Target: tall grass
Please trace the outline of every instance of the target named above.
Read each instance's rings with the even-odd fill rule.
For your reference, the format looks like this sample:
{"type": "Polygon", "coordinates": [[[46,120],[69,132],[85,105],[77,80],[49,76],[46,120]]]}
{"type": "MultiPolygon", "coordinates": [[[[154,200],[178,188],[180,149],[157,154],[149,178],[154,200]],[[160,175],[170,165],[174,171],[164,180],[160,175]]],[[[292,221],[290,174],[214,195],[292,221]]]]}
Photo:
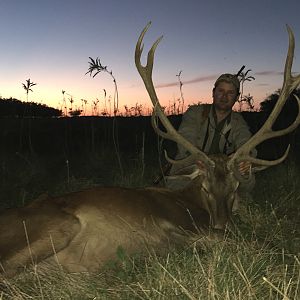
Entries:
{"type": "MultiPolygon", "coordinates": [[[[185,249],[170,249],[169,253],[161,255],[152,252],[145,255],[127,257],[125,253],[117,250],[118,261],[109,263],[96,274],[66,274],[60,268],[40,266],[29,268],[26,272],[11,280],[3,280],[0,286],[0,299],[223,299],[300,299],[300,260],[299,253],[300,245],[299,220],[300,180],[299,171],[291,158],[281,165],[265,171],[257,176],[257,182],[252,203],[242,203],[239,214],[234,217],[234,223],[221,238],[214,235],[199,237],[198,243],[185,249]]],[[[143,169],[142,162],[137,161],[136,164],[131,164],[132,181],[127,181],[127,185],[134,185],[141,184],[138,180],[143,169]]]]}

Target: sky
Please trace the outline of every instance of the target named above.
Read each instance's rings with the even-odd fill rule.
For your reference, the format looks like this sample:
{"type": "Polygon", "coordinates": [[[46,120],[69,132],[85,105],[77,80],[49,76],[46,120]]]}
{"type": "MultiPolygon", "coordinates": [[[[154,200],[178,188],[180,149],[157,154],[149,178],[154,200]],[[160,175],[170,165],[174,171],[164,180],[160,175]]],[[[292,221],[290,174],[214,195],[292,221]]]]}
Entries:
{"type": "Polygon", "coordinates": [[[218,76],[223,73],[236,73],[243,65],[252,70],[249,74],[255,77],[255,81],[245,82],[243,93],[253,95],[256,105],[282,86],[284,66],[288,44],[287,24],[291,27],[295,35],[296,43],[293,72],[300,73],[300,0],[254,0],[250,1],[238,0],[217,1],[187,0],[81,0],[0,0],[0,97],[5,98],[12,97],[26,101],[26,93],[22,86],[29,78],[35,85],[29,95],[29,100],[61,109],[64,95],[69,107],[70,96],[74,101],[73,108],[82,107],[83,99],[87,100],[86,108],[90,108],[98,98],[100,111],[104,108],[105,92],[107,109],[109,99],[114,97],[114,85],[111,75],[101,72],[94,78],[85,74],[88,70],[89,57],[99,57],[101,64],[111,71],[117,82],[120,111],[126,104],[129,108],[137,103],[145,108],[151,108],[151,102],[134,64],[134,51],[139,34],[150,20],[152,24],[145,37],[143,63],[152,44],[159,36],[164,35],[156,51],[153,72],[153,81],[162,106],[169,106],[180,98],[178,75],[181,70],[182,89],[185,105],[201,102],[211,103],[211,93],[213,85],[218,76]]]}

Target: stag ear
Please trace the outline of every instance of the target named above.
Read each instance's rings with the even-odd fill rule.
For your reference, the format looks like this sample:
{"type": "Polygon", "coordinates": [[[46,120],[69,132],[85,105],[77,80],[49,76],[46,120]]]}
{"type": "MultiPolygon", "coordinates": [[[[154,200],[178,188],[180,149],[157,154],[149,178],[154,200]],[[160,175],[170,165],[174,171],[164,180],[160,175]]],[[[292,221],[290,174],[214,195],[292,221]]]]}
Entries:
{"type": "Polygon", "coordinates": [[[195,162],[194,164],[181,168],[177,170],[172,175],[166,176],[169,179],[187,178],[191,180],[192,180],[201,175],[207,172],[205,165],[202,162],[200,166],[195,162]]]}

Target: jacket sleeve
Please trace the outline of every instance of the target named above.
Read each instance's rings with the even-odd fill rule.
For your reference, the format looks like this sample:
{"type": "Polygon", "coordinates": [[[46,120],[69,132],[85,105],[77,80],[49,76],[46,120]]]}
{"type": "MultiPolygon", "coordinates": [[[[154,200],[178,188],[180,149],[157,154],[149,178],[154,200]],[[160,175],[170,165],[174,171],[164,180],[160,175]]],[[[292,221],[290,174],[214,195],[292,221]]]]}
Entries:
{"type": "MultiPolygon", "coordinates": [[[[197,135],[197,131],[198,125],[201,117],[202,107],[198,105],[194,105],[189,107],[187,111],[183,114],[182,121],[179,127],[178,132],[180,134],[194,145],[196,144],[197,135]]],[[[177,144],[178,150],[176,158],[179,159],[186,157],[189,153],[186,149],[181,146],[182,145],[177,144]]]]}

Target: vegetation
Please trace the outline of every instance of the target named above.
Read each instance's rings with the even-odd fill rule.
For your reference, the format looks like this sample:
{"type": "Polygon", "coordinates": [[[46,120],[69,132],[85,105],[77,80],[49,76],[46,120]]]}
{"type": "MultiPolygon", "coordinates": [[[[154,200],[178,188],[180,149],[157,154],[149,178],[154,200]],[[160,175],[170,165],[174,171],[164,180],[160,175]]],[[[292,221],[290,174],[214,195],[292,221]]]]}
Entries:
{"type": "Polygon", "coordinates": [[[26,84],[24,83],[22,83],[22,85],[26,92],[26,99],[28,103],[28,98],[30,90],[32,92],[33,92],[32,87],[36,85],[36,83],[31,82],[30,78],[26,80],[26,84]]]}
{"type": "MultiPolygon", "coordinates": [[[[119,105],[119,101],[117,84],[116,79],[113,74],[112,71],[107,71],[107,66],[103,66],[100,61],[98,57],[94,60],[93,58],[89,57],[90,59],[88,71],[86,74],[90,73],[89,74],[94,77],[101,72],[105,72],[109,74],[112,77],[115,89],[113,100],[114,102],[114,109],[113,130],[113,139],[114,147],[122,178],[123,178],[124,174],[124,171],[123,166],[121,161],[119,144],[118,133],[118,126],[116,118],[115,118],[119,109],[118,107],[119,105]]],[[[106,98],[106,92],[104,89],[105,95],[106,98]]]]}
{"type": "Polygon", "coordinates": [[[245,66],[243,66],[239,72],[238,75],[239,79],[240,77],[240,82],[241,88],[240,95],[238,100],[239,106],[239,111],[242,111],[243,102],[244,103],[246,104],[249,111],[251,111],[254,109],[254,105],[253,104],[254,100],[252,96],[250,94],[246,95],[244,95],[244,85],[246,81],[251,81],[256,79],[252,76],[248,75],[248,74],[251,70],[252,69],[248,69],[246,72],[242,72],[245,66]]]}
{"type": "MultiPolygon", "coordinates": [[[[118,108],[119,104],[118,91],[116,79],[113,74],[112,71],[108,71],[107,68],[107,66],[103,66],[101,63],[99,58],[98,57],[94,60],[93,58],[89,57],[90,60],[89,65],[88,71],[86,74],[90,73],[89,74],[94,77],[101,72],[103,72],[107,73],[112,77],[115,89],[113,100],[114,104],[114,115],[115,117],[119,109],[118,108]],[[94,75],[93,73],[94,71],[94,75]]],[[[105,95],[106,97],[106,92],[104,89],[105,95]]]]}
{"type": "Polygon", "coordinates": [[[17,99],[13,98],[0,98],[0,117],[16,117],[18,118],[26,116],[27,117],[58,117],[62,115],[62,111],[48,106],[44,104],[37,103],[31,102],[23,102],[17,99]]]}
{"type": "MultiPolygon", "coordinates": [[[[160,255],[150,252],[144,256],[128,257],[122,249],[117,250],[118,260],[108,264],[96,274],[66,274],[58,267],[39,267],[31,268],[26,272],[11,280],[3,280],[0,286],[0,299],[231,299],[299,299],[300,293],[300,263],[299,250],[300,244],[299,221],[300,173],[291,156],[289,160],[280,165],[265,171],[257,176],[257,183],[253,203],[243,203],[238,215],[234,216],[235,225],[230,228],[221,239],[214,236],[200,237],[197,245],[192,245],[183,251],[171,249],[167,255],[160,255]]],[[[127,172],[133,176],[125,185],[135,186],[140,175],[139,162],[127,172]]],[[[76,184],[78,188],[83,185],[83,178],[73,178],[71,184],[76,184]]],[[[141,185],[149,184],[149,177],[137,183],[141,185]]],[[[94,184],[90,182],[85,182],[86,186],[94,184]]],[[[150,168],[149,173],[154,171],[150,168]]]]}
{"type": "MultiPolygon", "coordinates": [[[[300,234],[299,230],[300,170],[299,149],[300,133],[299,129],[285,138],[275,139],[260,146],[258,150],[261,157],[268,158],[275,158],[281,155],[287,143],[291,141],[292,147],[288,159],[279,165],[258,173],[252,203],[242,203],[238,214],[234,216],[234,225],[230,227],[222,238],[213,234],[206,237],[199,237],[198,243],[186,249],[170,249],[169,253],[163,255],[153,252],[148,252],[143,256],[135,256],[127,257],[123,249],[117,249],[118,260],[109,263],[96,274],[66,274],[58,267],[35,266],[13,279],[0,281],[0,299],[260,299],[300,299],[300,234]]],[[[22,149],[18,148],[21,122],[23,127],[23,134],[28,134],[28,120],[19,118],[0,118],[0,134],[1,138],[0,157],[0,208],[22,206],[45,192],[54,195],[87,188],[97,185],[117,185],[134,187],[151,185],[159,169],[161,150],[161,143],[150,126],[150,117],[122,118],[118,116],[120,155],[126,175],[122,177],[113,150],[113,118],[88,117],[72,118],[35,118],[31,124],[32,144],[35,151],[31,154],[29,142],[25,139],[22,149]]],[[[267,116],[267,109],[260,112],[248,112],[244,114],[253,132],[257,131],[267,116]]],[[[277,127],[286,126],[297,110],[286,109],[287,116],[280,116],[277,127]]],[[[182,116],[171,116],[170,120],[177,129],[182,116]]],[[[171,150],[170,155],[174,154],[175,146],[170,142],[164,142],[163,147],[171,150]]]]}

